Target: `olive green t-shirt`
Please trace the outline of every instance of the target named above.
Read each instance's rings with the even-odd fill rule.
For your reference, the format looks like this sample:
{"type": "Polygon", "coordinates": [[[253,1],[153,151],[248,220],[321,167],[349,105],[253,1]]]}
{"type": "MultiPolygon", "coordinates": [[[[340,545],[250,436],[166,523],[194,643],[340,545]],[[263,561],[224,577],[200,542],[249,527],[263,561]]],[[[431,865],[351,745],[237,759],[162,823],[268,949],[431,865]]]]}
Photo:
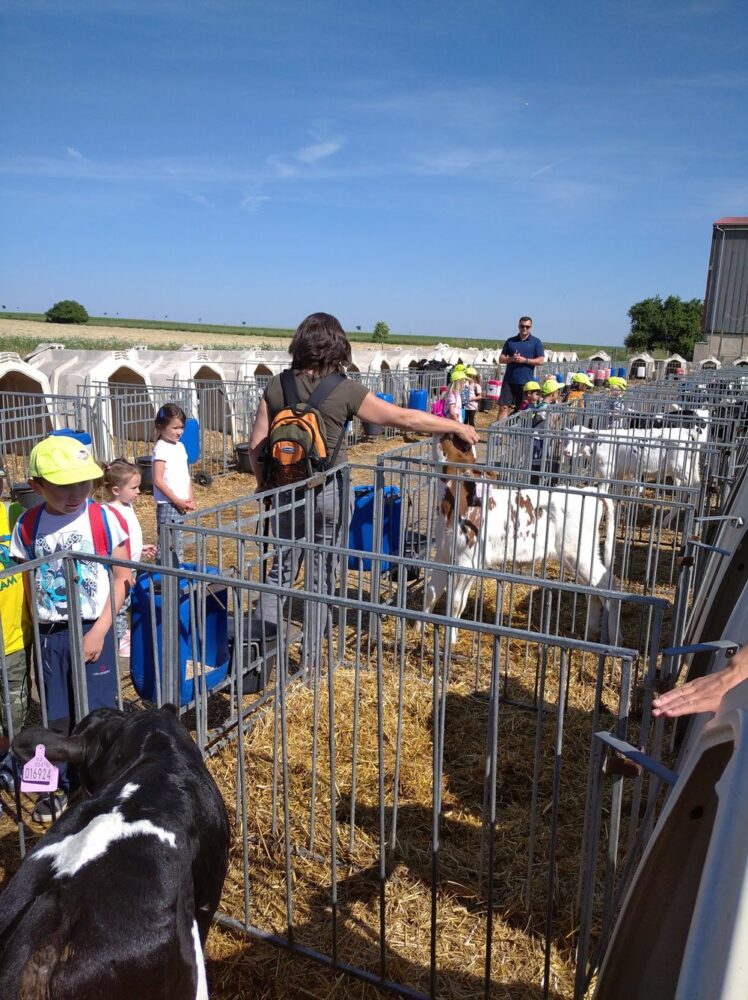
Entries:
{"type": "MultiPolygon", "coordinates": [[[[328,451],[332,452],[348,420],[355,415],[369,391],[361,382],[346,378],[320,404],[319,409],[325,424],[325,435],[328,451]]],[[[264,395],[269,412],[270,423],[284,405],[283,391],[280,376],[274,376],[267,386],[264,395]]],[[[301,402],[306,401],[321,380],[302,373],[296,373],[297,391],[301,402]]],[[[338,465],[348,460],[344,435],[338,457],[338,465]]]]}

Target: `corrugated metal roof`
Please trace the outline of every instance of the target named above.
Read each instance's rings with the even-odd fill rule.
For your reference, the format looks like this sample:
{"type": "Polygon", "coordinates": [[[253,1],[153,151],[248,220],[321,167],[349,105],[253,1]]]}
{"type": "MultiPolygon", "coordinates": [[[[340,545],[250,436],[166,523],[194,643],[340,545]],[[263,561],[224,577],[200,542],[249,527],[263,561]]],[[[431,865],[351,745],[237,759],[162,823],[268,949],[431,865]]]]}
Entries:
{"type": "Polygon", "coordinates": [[[704,330],[706,334],[748,334],[748,218],[733,217],[720,220],[714,225],[704,311],[704,330]]]}
{"type": "Polygon", "coordinates": [[[748,217],[725,217],[718,220],[713,224],[716,226],[728,226],[726,225],[744,226],[748,225],[748,217]]]}

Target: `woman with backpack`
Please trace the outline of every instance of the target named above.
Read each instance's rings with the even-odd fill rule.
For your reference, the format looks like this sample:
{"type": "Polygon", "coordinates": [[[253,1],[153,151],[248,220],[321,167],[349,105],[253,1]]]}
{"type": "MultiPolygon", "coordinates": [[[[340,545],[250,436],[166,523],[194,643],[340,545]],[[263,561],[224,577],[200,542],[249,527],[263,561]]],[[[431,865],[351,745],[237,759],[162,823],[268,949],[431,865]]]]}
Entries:
{"type": "MultiPolygon", "coordinates": [[[[455,433],[470,446],[478,441],[476,429],[424,411],[399,407],[376,396],[359,382],[344,376],[345,367],[351,362],[351,346],[339,321],[328,313],[312,313],[299,325],[289,346],[291,368],[270,380],[258,408],[250,436],[249,457],[259,491],[283,485],[289,489],[280,494],[279,510],[272,515],[272,533],[276,538],[293,540],[305,538],[305,490],[294,487],[312,474],[346,464],[345,426],[354,415],[369,423],[397,428],[404,431],[436,434],[455,433]]],[[[315,492],[314,535],[306,540],[333,546],[344,544],[341,535],[345,510],[353,511],[353,497],[345,489],[341,473],[326,479],[324,487],[315,492]]],[[[298,574],[303,556],[302,548],[276,547],[266,581],[290,590],[298,574]]],[[[339,558],[327,552],[324,559],[313,557],[313,566],[322,576],[305,588],[333,594],[339,558]]],[[[262,622],[276,626],[281,602],[273,595],[263,594],[258,605],[262,622]]]]}

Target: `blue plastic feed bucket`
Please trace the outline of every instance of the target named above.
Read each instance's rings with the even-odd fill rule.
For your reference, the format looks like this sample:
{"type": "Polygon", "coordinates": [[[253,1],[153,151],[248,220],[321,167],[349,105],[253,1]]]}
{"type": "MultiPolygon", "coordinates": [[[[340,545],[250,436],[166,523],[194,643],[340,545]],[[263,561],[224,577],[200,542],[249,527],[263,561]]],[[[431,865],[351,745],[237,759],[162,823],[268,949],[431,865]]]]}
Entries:
{"type": "Polygon", "coordinates": [[[74,430],[65,428],[67,429],[55,430],[51,431],[49,436],[65,436],[70,437],[76,440],[86,447],[90,452],[92,444],[92,439],[90,434],[82,430],[74,430]]]}
{"type": "Polygon", "coordinates": [[[410,391],[409,395],[408,408],[425,412],[428,410],[428,391],[425,389],[415,389],[410,391]]]}
{"type": "MultiPolygon", "coordinates": [[[[383,523],[380,530],[374,531],[375,495],[375,485],[369,486],[358,486],[354,488],[354,509],[349,528],[349,548],[364,552],[373,552],[385,554],[398,553],[401,513],[401,501],[399,488],[395,486],[386,486],[383,491],[382,510],[383,523]]],[[[349,556],[348,567],[353,570],[370,571],[372,567],[372,559],[349,556]]],[[[386,559],[375,563],[381,572],[389,570],[392,564],[386,559]]]]}
{"type": "MultiPolygon", "coordinates": [[[[366,421],[362,421],[362,424],[365,435],[369,437],[380,436],[383,432],[383,426],[366,421]]],[[[381,392],[374,393],[379,398],[385,400],[386,402],[393,403],[393,396],[389,394],[381,392]]]]}

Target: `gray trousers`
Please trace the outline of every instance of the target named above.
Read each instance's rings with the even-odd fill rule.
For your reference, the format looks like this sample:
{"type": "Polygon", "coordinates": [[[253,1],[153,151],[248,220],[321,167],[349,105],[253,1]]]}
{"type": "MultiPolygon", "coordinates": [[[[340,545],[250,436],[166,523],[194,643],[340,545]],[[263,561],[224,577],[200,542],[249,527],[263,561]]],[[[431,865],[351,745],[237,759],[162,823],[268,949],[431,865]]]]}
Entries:
{"type": "MultiPolygon", "coordinates": [[[[315,491],[313,506],[313,539],[316,543],[334,546],[346,544],[341,536],[344,524],[349,523],[353,508],[353,496],[351,490],[346,490],[342,475],[338,474],[327,481],[324,487],[315,491]]],[[[308,491],[303,487],[280,494],[280,506],[292,505],[291,509],[283,511],[271,518],[272,534],[275,538],[293,540],[306,538],[306,507],[308,491]]],[[[305,589],[315,593],[334,594],[341,556],[334,552],[306,552],[307,560],[306,565],[312,577],[305,581],[305,589]]],[[[273,559],[264,582],[278,586],[286,593],[290,592],[299,573],[305,553],[303,549],[291,546],[275,547],[273,559]]],[[[269,594],[261,594],[256,613],[265,622],[277,625],[279,612],[284,607],[285,599],[269,594]]]]}
{"type": "Polygon", "coordinates": [[[165,524],[172,525],[184,523],[184,515],[169,503],[157,503],[156,518],[158,533],[158,542],[157,561],[163,565],[169,565],[177,568],[184,560],[184,535],[182,531],[170,531],[170,539],[175,549],[166,552],[162,551],[162,537],[161,526],[165,524]]]}

